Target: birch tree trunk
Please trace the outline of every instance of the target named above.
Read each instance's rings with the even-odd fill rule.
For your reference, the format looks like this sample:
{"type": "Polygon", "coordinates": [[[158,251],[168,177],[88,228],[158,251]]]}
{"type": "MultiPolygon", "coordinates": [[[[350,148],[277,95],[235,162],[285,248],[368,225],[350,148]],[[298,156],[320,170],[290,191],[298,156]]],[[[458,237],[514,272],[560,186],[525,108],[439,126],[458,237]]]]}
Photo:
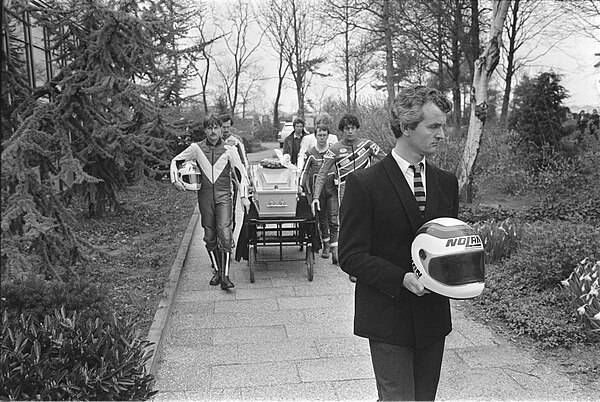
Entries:
{"type": "Polygon", "coordinates": [[[471,99],[471,110],[469,127],[461,164],[459,165],[458,182],[461,193],[465,193],[466,188],[470,178],[475,161],[479,152],[480,142],[482,136],[487,114],[487,97],[489,81],[499,62],[500,54],[500,48],[502,37],[502,32],[510,2],[505,0],[493,0],[492,23],[490,29],[488,42],[481,56],[475,60],[474,72],[471,99]]]}

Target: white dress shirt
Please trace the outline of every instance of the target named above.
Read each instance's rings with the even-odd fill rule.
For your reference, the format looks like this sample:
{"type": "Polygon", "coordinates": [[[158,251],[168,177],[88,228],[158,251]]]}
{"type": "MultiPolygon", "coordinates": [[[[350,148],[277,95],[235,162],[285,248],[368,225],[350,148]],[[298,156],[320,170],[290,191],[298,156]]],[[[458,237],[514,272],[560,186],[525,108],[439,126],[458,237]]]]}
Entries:
{"type": "MultiPolygon", "coordinates": [[[[410,168],[411,164],[396,153],[394,148],[392,154],[404,176],[411,190],[414,195],[414,171],[410,168]]],[[[423,186],[426,193],[426,178],[425,171],[426,167],[425,158],[424,158],[419,162],[423,164],[421,170],[421,175],[423,186]]]]}

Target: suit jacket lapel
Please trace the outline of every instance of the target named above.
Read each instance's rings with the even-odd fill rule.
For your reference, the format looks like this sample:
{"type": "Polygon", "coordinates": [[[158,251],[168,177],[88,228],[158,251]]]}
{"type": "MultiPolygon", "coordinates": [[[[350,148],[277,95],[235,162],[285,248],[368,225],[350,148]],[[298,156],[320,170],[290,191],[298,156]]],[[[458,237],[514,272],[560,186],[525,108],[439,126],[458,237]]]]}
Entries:
{"type": "MultiPolygon", "coordinates": [[[[390,152],[384,159],[381,163],[382,163],[390,180],[394,187],[403,205],[414,232],[416,232],[424,222],[416,200],[402,172],[390,152]]],[[[427,176],[428,181],[429,176],[427,176]]]]}
{"type": "Polygon", "coordinates": [[[425,216],[425,220],[428,221],[437,217],[438,206],[439,198],[439,194],[437,189],[439,189],[438,180],[438,176],[433,166],[427,163],[426,174],[426,201],[425,216]]]}

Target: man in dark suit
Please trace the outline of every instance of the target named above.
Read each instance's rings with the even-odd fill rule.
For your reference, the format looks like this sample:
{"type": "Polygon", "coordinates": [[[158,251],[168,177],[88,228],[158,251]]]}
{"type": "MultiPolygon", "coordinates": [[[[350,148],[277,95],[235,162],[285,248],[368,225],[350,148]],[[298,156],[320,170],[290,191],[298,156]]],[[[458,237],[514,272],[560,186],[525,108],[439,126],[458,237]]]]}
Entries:
{"type": "Polygon", "coordinates": [[[348,176],[340,213],[340,266],[348,275],[356,276],[354,334],[369,339],[372,361],[380,400],[435,400],[442,362],[445,339],[452,329],[449,300],[424,288],[413,272],[411,264],[411,245],[417,231],[424,222],[439,217],[456,217],[458,213],[458,183],[455,175],[435,167],[425,158],[436,153],[439,142],[445,138],[446,115],[451,109],[451,104],[443,94],[436,90],[421,86],[413,86],[403,90],[395,101],[391,124],[396,141],[394,149],[379,163],[367,169],[355,172],[348,176]]]}

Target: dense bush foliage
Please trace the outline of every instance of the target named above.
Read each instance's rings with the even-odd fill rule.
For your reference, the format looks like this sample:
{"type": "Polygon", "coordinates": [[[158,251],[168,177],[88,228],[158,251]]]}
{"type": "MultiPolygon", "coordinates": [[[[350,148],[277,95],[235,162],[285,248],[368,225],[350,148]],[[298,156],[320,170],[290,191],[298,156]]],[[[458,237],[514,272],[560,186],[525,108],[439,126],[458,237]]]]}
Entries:
{"type": "Polygon", "coordinates": [[[272,123],[264,123],[260,125],[255,127],[253,131],[254,138],[262,142],[273,142],[277,141],[277,136],[278,130],[274,127],[272,123]]]}
{"type": "Polygon", "coordinates": [[[532,190],[543,196],[538,203],[530,208],[527,215],[528,220],[562,220],[574,222],[583,222],[596,225],[600,224],[600,170],[597,162],[600,158],[600,147],[597,141],[596,143],[588,144],[577,155],[569,157],[558,157],[538,173],[532,190]]]}
{"type": "Polygon", "coordinates": [[[2,318],[2,349],[0,357],[0,398],[15,400],[147,400],[157,392],[152,390],[153,376],[146,373],[145,363],[153,354],[147,350],[149,343],[141,340],[132,322],[122,322],[115,318],[107,325],[101,319],[81,321],[74,312],[68,316],[64,308],[51,315],[46,315],[41,322],[33,315],[28,316],[22,315],[16,319],[10,319],[5,312],[2,318]]]}
{"type": "Polygon", "coordinates": [[[536,222],[526,227],[521,246],[516,254],[504,263],[504,268],[509,272],[513,273],[513,281],[526,289],[544,290],[556,287],[564,278],[568,277],[577,262],[581,260],[581,256],[600,256],[600,227],[591,225],[577,224],[565,222],[536,222]]]}
{"type": "Polygon", "coordinates": [[[23,279],[6,282],[2,284],[2,297],[0,301],[0,308],[8,313],[10,319],[15,319],[22,314],[34,316],[40,322],[45,315],[51,314],[62,306],[68,310],[79,311],[78,317],[83,320],[100,318],[106,321],[113,315],[107,293],[101,286],[78,280],[67,282],[52,280],[48,281],[38,275],[29,275],[23,279]]]}
{"type": "Polygon", "coordinates": [[[459,218],[465,222],[472,224],[479,222],[492,220],[501,221],[514,217],[514,210],[506,209],[480,205],[473,206],[471,205],[461,204],[459,208],[459,218]]]}
{"type": "Polygon", "coordinates": [[[507,259],[498,264],[489,265],[486,269],[486,288],[481,296],[474,302],[480,305],[491,319],[502,319],[517,333],[527,335],[548,347],[560,345],[567,346],[590,338],[593,334],[584,331],[573,312],[571,299],[560,287],[561,281],[569,275],[582,256],[600,256],[600,228],[590,225],[575,224],[566,222],[536,222],[524,227],[524,234],[519,248],[507,259]]]}

